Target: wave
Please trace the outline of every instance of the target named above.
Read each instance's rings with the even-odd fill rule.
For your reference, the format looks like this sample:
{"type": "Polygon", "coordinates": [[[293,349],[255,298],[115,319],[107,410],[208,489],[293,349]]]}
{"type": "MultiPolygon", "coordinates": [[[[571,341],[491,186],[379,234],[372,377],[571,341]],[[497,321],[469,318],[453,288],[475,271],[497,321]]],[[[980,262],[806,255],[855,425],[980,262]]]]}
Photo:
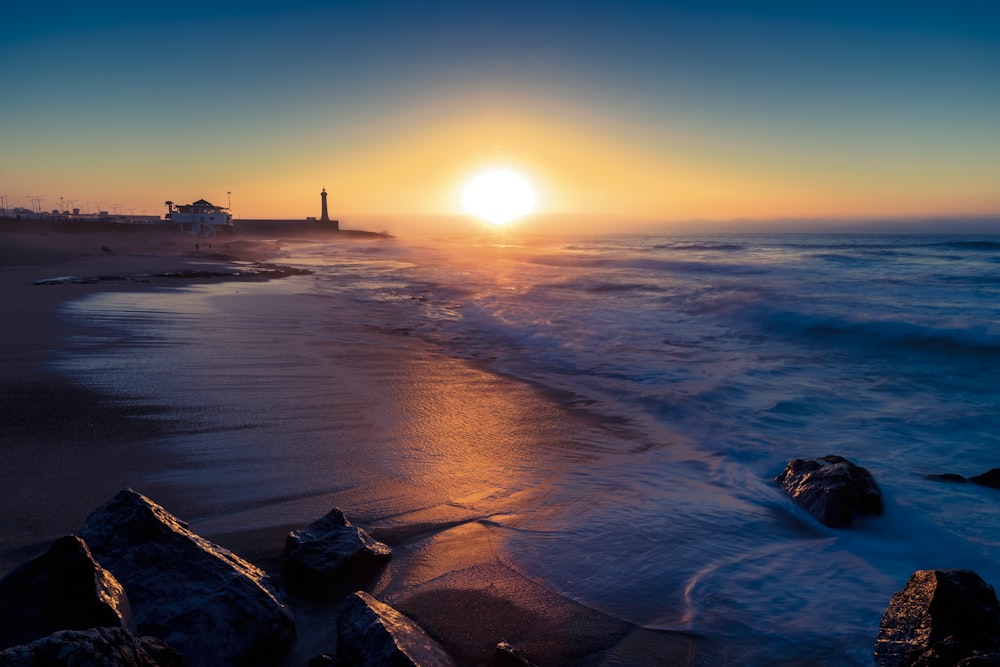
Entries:
{"type": "Polygon", "coordinates": [[[937,275],[933,277],[939,281],[949,283],[962,283],[974,285],[989,285],[1000,284],[1000,274],[996,273],[987,273],[989,274],[967,275],[937,275]]]}
{"type": "Polygon", "coordinates": [[[844,250],[867,251],[893,251],[905,248],[908,244],[897,242],[890,243],[882,240],[878,241],[865,241],[861,240],[843,241],[821,240],[797,241],[785,241],[775,244],[781,247],[796,250],[844,250]]]}
{"type": "Polygon", "coordinates": [[[831,262],[848,263],[869,262],[870,258],[834,253],[817,253],[810,256],[813,258],[831,262]]]}
{"type": "Polygon", "coordinates": [[[788,311],[771,313],[764,319],[765,327],[771,330],[793,335],[821,339],[825,342],[840,340],[845,343],[854,344],[860,340],[881,347],[892,347],[903,346],[952,353],[1000,353],[1000,334],[990,331],[984,326],[958,327],[940,327],[889,319],[856,320],[788,311]]]}
{"type": "MultiPolygon", "coordinates": [[[[584,290],[593,293],[612,293],[636,291],[642,291],[646,292],[653,291],[661,291],[661,287],[645,283],[627,283],[605,282],[593,282],[595,283],[583,286],[584,290]]],[[[572,288],[577,286],[570,285],[572,288]]]]}
{"type": "Polygon", "coordinates": [[[691,252],[706,251],[733,252],[737,252],[746,250],[746,245],[735,243],[726,243],[722,242],[716,243],[676,242],[678,243],[658,244],[650,246],[650,249],[655,250],[687,251],[691,252]]]}
{"type": "Polygon", "coordinates": [[[618,269],[650,271],[656,273],[707,273],[741,275],[767,273],[768,269],[759,265],[741,264],[722,264],[714,262],[704,262],[669,260],[639,257],[620,258],[604,257],[561,256],[549,255],[530,258],[529,263],[545,266],[587,269],[618,269]]]}
{"type": "Polygon", "coordinates": [[[1000,251],[1000,241],[980,240],[954,240],[930,244],[931,247],[940,247],[953,249],[970,250],[995,251],[1000,251]]]}

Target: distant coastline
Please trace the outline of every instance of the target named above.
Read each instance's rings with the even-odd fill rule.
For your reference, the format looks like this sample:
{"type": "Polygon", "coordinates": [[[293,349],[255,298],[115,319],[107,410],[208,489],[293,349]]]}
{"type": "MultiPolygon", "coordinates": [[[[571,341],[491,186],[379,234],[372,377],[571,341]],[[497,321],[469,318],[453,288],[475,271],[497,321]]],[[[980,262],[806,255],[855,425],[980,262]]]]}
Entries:
{"type": "Polygon", "coordinates": [[[263,233],[279,233],[283,235],[291,234],[295,235],[304,234],[313,235],[318,233],[354,237],[388,238],[390,235],[384,232],[373,232],[369,231],[340,229],[333,222],[313,219],[238,219],[233,221],[233,234],[238,236],[242,234],[248,234],[259,235],[263,233]]]}
{"type": "MultiPolygon", "coordinates": [[[[138,224],[105,221],[34,218],[17,218],[9,217],[0,217],[0,231],[27,232],[53,232],[80,233],[109,232],[127,234],[159,233],[187,235],[169,222],[138,224]]],[[[322,235],[332,235],[355,238],[388,238],[392,236],[384,232],[338,229],[330,223],[313,219],[282,220],[278,219],[244,219],[234,221],[233,229],[217,233],[219,238],[227,237],[254,236],[275,234],[285,236],[322,235]]]]}

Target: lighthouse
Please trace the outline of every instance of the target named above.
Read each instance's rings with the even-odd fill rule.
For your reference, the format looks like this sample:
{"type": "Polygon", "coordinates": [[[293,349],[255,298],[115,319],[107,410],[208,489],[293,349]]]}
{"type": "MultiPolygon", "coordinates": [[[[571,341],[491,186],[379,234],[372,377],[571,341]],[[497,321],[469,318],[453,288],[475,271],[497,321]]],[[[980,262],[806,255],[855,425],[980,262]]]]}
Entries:
{"type": "Polygon", "coordinates": [[[328,223],[330,228],[339,232],[339,221],[330,219],[328,211],[327,198],[327,193],[324,186],[321,192],[321,212],[320,223],[328,223]]]}
{"type": "Polygon", "coordinates": [[[327,199],[327,193],[324,186],[321,193],[321,218],[320,218],[322,222],[329,222],[330,220],[328,212],[327,199]]]}

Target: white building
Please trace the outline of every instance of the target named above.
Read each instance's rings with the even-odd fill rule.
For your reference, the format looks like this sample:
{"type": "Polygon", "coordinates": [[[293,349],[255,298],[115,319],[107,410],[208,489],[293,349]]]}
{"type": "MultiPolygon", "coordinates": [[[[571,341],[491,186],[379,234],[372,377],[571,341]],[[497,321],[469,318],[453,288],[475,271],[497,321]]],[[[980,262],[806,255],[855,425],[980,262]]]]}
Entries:
{"type": "Polygon", "coordinates": [[[205,200],[201,199],[191,204],[172,206],[168,216],[172,222],[178,225],[181,231],[198,236],[214,236],[221,231],[230,231],[233,226],[231,213],[224,207],[216,206],[205,200]]]}

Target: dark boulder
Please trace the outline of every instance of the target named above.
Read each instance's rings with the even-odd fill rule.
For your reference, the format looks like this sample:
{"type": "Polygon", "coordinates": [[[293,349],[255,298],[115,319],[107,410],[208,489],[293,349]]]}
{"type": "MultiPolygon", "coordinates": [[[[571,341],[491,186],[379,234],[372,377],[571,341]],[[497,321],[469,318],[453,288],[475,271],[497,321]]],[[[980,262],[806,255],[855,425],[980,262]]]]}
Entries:
{"type": "Polygon", "coordinates": [[[969,481],[984,486],[995,488],[1000,488],[1000,468],[995,468],[983,473],[969,478],[969,481]]]}
{"type": "Polygon", "coordinates": [[[535,667],[534,663],[530,661],[519,651],[506,641],[501,641],[496,645],[494,653],[489,663],[489,667],[535,667]]]}
{"type": "Polygon", "coordinates": [[[105,627],[85,630],[62,630],[30,643],[9,648],[0,653],[0,663],[6,667],[186,667],[180,656],[160,640],[152,637],[137,638],[125,629],[105,627]]]}
{"type": "Polygon", "coordinates": [[[326,515],[313,523],[303,531],[291,531],[287,537],[284,551],[285,559],[283,569],[285,577],[293,582],[308,584],[328,584],[345,575],[362,575],[370,573],[385,565],[391,557],[391,549],[386,545],[375,540],[362,529],[351,524],[340,509],[335,508],[326,515]]]}
{"type": "Polygon", "coordinates": [[[55,541],[45,553],[13,570],[0,581],[0,649],[32,642],[60,630],[81,630],[96,627],[132,627],[131,609],[123,588],[111,573],[96,562],[84,541],[77,536],[66,536],[55,541]]]}
{"type": "Polygon", "coordinates": [[[290,612],[278,598],[266,574],[243,559],[197,535],[163,508],[135,491],[127,488],[89,516],[81,533],[97,561],[113,573],[128,593],[138,633],[162,638],[192,665],[212,665],[235,664],[284,644],[293,634],[293,621],[290,612]]]}
{"type": "Polygon", "coordinates": [[[975,573],[967,570],[920,570],[913,573],[903,590],[894,594],[882,618],[874,653],[877,662],[884,667],[967,665],[1000,665],[1000,604],[993,589],[975,573]]]}
{"type": "Polygon", "coordinates": [[[926,478],[933,481],[939,481],[955,483],[966,483],[968,481],[964,476],[954,473],[935,473],[926,475],[926,478]]]}
{"type": "Polygon", "coordinates": [[[952,473],[939,473],[926,475],[926,478],[931,480],[960,483],[970,482],[975,484],[992,488],[1000,489],[1000,468],[994,468],[984,473],[968,478],[958,474],[952,473]]]}
{"type": "Polygon", "coordinates": [[[856,516],[882,513],[881,491],[869,471],[839,456],[830,455],[815,459],[794,459],[788,463],[784,471],[775,480],[793,500],[824,524],[831,527],[848,527],[856,516]]]}
{"type": "Polygon", "coordinates": [[[337,658],[341,663],[356,666],[429,667],[451,667],[455,664],[445,651],[413,621],[390,606],[376,600],[368,594],[360,591],[347,597],[342,605],[338,618],[338,641],[337,658]]]}

